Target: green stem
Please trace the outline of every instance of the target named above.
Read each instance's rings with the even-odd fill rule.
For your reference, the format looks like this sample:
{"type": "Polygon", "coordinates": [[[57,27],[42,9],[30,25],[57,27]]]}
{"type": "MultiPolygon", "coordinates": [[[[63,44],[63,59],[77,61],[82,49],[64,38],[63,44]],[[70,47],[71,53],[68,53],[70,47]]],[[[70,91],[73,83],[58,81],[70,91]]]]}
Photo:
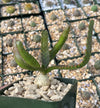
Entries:
{"type": "Polygon", "coordinates": [[[41,44],[41,54],[42,64],[42,68],[45,68],[43,69],[47,68],[47,67],[49,63],[49,57],[50,59],[49,54],[48,41],[48,33],[45,29],[42,33],[41,44]]]}
{"type": "Polygon", "coordinates": [[[67,26],[69,27],[65,29],[60,37],[59,41],[58,41],[50,52],[50,61],[55,58],[55,57],[57,53],[62,47],[68,37],[69,32],[70,30],[70,26],[67,26]]]}

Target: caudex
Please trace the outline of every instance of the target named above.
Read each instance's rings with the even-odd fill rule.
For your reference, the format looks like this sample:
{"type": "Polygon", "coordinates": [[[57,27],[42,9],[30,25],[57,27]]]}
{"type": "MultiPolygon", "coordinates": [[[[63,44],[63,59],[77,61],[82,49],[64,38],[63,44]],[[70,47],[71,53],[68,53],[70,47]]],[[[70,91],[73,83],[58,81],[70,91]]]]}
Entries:
{"type": "Polygon", "coordinates": [[[58,51],[61,49],[68,37],[69,32],[70,30],[70,26],[67,27],[63,32],[60,37],[58,41],[50,51],[49,52],[48,43],[48,33],[45,29],[42,33],[41,44],[41,56],[42,66],[40,66],[39,62],[31,55],[24,49],[22,42],[18,40],[14,40],[14,47],[13,51],[14,55],[14,58],[17,64],[22,68],[27,69],[33,71],[40,71],[41,73],[40,75],[36,77],[35,82],[38,86],[45,86],[50,84],[50,81],[47,75],[47,73],[55,69],[67,69],[72,70],[80,68],[84,66],[88,63],[89,60],[91,55],[92,39],[92,34],[94,22],[92,19],[89,24],[88,31],[87,39],[86,50],[85,55],[82,62],[79,64],[71,66],[67,65],[48,66],[51,60],[54,59],[58,51]]]}

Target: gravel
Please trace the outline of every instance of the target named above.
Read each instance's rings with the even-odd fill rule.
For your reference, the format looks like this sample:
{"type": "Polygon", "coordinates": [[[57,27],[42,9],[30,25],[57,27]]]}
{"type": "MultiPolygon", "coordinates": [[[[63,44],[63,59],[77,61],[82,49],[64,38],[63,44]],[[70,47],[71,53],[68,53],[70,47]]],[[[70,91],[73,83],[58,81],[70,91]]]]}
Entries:
{"type": "Polygon", "coordinates": [[[66,84],[57,80],[52,78],[53,79],[50,79],[51,84],[50,86],[46,86],[38,87],[38,86],[34,84],[34,79],[36,78],[32,77],[27,77],[25,78],[24,76],[24,80],[19,82],[20,83],[15,83],[14,86],[10,87],[9,89],[4,91],[4,94],[8,96],[18,97],[29,98],[34,99],[38,99],[48,101],[60,101],[71,88],[73,86],[70,84],[66,85],[66,84]]]}

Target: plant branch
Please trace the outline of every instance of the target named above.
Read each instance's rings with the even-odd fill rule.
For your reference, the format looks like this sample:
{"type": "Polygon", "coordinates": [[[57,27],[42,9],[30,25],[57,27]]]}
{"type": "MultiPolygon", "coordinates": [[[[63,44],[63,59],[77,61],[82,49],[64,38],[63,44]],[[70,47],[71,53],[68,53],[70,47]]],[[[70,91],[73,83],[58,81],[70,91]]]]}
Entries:
{"type": "Polygon", "coordinates": [[[70,30],[70,26],[68,26],[63,32],[58,41],[50,52],[50,61],[55,58],[55,57],[57,53],[62,47],[68,37],[69,32],[70,30]]]}
{"type": "Polygon", "coordinates": [[[63,65],[60,65],[56,66],[48,67],[46,71],[47,73],[54,69],[67,69],[72,70],[80,68],[86,65],[88,62],[90,58],[91,54],[92,40],[92,34],[94,22],[95,21],[91,20],[89,26],[88,34],[87,38],[86,51],[85,55],[83,59],[83,63],[82,61],[81,63],[77,65],[71,66],[65,65],[67,66],[63,65]]]}

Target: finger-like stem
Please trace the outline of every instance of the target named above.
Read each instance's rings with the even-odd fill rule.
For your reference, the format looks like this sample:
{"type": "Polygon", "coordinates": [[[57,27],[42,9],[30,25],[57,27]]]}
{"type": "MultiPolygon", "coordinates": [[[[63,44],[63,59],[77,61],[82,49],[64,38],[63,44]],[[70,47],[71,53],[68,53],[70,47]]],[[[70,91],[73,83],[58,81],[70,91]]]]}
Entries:
{"type": "Polygon", "coordinates": [[[83,62],[77,65],[72,66],[68,66],[67,64],[67,66],[63,65],[58,66],[54,66],[47,68],[46,72],[48,73],[49,72],[54,69],[67,69],[72,70],[80,68],[86,65],[88,62],[90,58],[91,54],[92,40],[92,34],[94,22],[95,21],[91,20],[89,25],[89,29],[87,38],[86,51],[85,55],[83,59],[83,62]]]}
{"type": "Polygon", "coordinates": [[[42,32],[41,46],[41,54],[42,64],[42,68],[47,68],[47,67],[49,63],[49,58],[50,60],[49,54],[48,41],[48,32],[46,30],[42,32]]]}
{"type": "Polygon", "coordinates": [[[57,53],[62,47],[68,37],[69,32],[70,30],[70,26],[67,26],[69,27],[65,29],[60,37],[58,41],[50,52],[50,60],[54,59],[57,53]]]}

